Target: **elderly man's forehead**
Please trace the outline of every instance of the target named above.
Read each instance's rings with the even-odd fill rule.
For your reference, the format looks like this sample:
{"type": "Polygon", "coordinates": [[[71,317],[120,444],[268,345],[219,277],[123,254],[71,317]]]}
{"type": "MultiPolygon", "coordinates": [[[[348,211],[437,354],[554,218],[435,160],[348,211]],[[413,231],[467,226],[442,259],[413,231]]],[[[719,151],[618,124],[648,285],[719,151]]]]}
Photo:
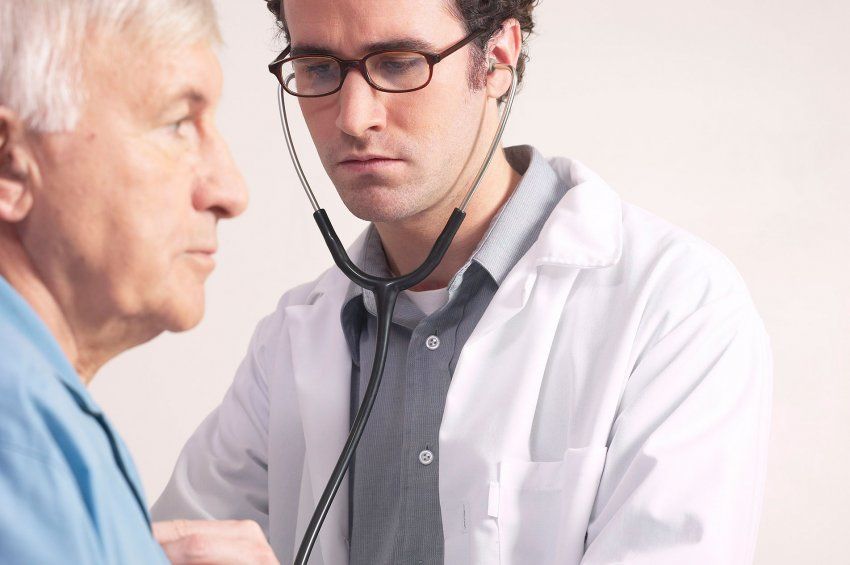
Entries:
{"type": "Polygon", "coordinates": [[[152,43],[136,43],[133,48],[117,49],[128,44],[116,37],[103,37],[91,43],[84,57],[84,82],[90,98],[97,95],[120,99],[129,105],[139,107],[149,107],[183,97],[193,102],[215,102],[220,94],[222,80],[220,67],[210,44],[204,41],[190,46],[176,47],[165,47],[152,43]]]}

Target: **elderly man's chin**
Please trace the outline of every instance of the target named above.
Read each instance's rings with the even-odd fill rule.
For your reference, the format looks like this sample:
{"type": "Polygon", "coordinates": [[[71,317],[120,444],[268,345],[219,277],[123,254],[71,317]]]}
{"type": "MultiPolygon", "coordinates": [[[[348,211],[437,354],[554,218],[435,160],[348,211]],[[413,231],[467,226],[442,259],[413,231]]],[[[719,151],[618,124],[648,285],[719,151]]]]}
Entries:
{"type": "Polygon", "coordinates": [[[182,271],[176,281],[165,290],[167,295],[161,304],[159,314],[163,324],[162,331],[179,332],[191,329],[198,325],[202,319],[205,311],[205,282],[213,268],[205,269],[200,269],[194,266],[194,261],[188,260],[187,268],[182,271]]]}
{"type": "Polygon", "coordinates": [[[203,317],[205,309],[205,290],[202,284],[193,288],[176,290],[159,316],[162,320],[162,331],[181,332],[194,328],[199,324],[203,317]]]}

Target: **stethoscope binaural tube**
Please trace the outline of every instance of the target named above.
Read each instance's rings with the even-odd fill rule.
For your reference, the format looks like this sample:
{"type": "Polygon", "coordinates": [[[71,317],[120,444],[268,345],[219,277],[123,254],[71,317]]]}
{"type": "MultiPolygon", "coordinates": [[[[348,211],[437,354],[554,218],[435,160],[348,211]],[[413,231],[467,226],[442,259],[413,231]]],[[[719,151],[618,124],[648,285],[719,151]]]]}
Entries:
{"type": "Polygon", "coordinates": [[[351,260],[336,233],[324,209],[320,207],[300,163],[291,135],[282,86],[278,91],[278,101],[280,116],[288,151],[299,179],[314,210],[313,216],[337,267],[355,284],[374,293],[377,307],[377,342],[372,371],[368,385],[345,444],[306,530],[295,560],[295,565],[306,565],[321,528],[336,494],[348,469],[373,407],[380,385],[386,360],[391,322],[397,298],[400,293],[419,284],[427,278],[441,262],[465,217],[466,208],[484,176],[500,143],[512,106],[517,87],[517,75],[513,65],[491,64],[489,73],[501,67],[511,72],[511,85],[496,134],[489,148],[487,155],[461,205],[454,210],[425,260],[417,269],[403,276],[388,278],[376,277],[361,270],[351,260]]]}

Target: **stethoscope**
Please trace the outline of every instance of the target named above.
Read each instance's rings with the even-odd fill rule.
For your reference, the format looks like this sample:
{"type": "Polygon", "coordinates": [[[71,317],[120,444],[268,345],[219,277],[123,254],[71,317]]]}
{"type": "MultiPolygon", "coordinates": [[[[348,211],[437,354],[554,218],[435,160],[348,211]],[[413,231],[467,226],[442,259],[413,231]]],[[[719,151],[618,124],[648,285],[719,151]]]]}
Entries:
{"type": "Polygon", "coordinates": [[[364,272],[353,263],[336,233],[325,210],[320,207],[303,170],[294,147],[284,100],[283,88],[278,89],[278,103],[282,126],[288,150],[298,177],[314,210],[313,216],[337,267],[355,284],[374,293],[377,307],[377,341],[373,367],[364,398],[358,410],[346,442],[307,528],[295,560],[295,565],[306,565],[321,528],[336,494],[348,469],[369,417],[380,386],[386,360],[391,323],[397,298],[400,293],[417,285],[426,279],[442,260],[466,215],[466,209],[491,162],[503,134],[512,106],[517,86],[517,75],[513,66],[490,62],[488,75],[500,67],[511,71],[511,86],[502,114],[497,132],[490,146],[486,157],[461,205],[455,209],[424,262],[417,269],[406,275],[389,278],[377,277],[364,272]]]}

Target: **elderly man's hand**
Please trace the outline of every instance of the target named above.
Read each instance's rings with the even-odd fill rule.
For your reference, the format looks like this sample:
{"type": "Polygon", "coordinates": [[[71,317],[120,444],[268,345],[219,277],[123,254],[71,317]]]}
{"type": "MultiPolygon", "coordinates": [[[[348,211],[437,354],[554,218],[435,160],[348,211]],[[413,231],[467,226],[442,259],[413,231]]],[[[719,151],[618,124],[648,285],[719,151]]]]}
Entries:
{"type": "Polygon", "coordinates": [[[178,520],[153,523],[154,536],[173,565],[279,565],[258,524],[252,521],[197,521],[178,520]]]}

